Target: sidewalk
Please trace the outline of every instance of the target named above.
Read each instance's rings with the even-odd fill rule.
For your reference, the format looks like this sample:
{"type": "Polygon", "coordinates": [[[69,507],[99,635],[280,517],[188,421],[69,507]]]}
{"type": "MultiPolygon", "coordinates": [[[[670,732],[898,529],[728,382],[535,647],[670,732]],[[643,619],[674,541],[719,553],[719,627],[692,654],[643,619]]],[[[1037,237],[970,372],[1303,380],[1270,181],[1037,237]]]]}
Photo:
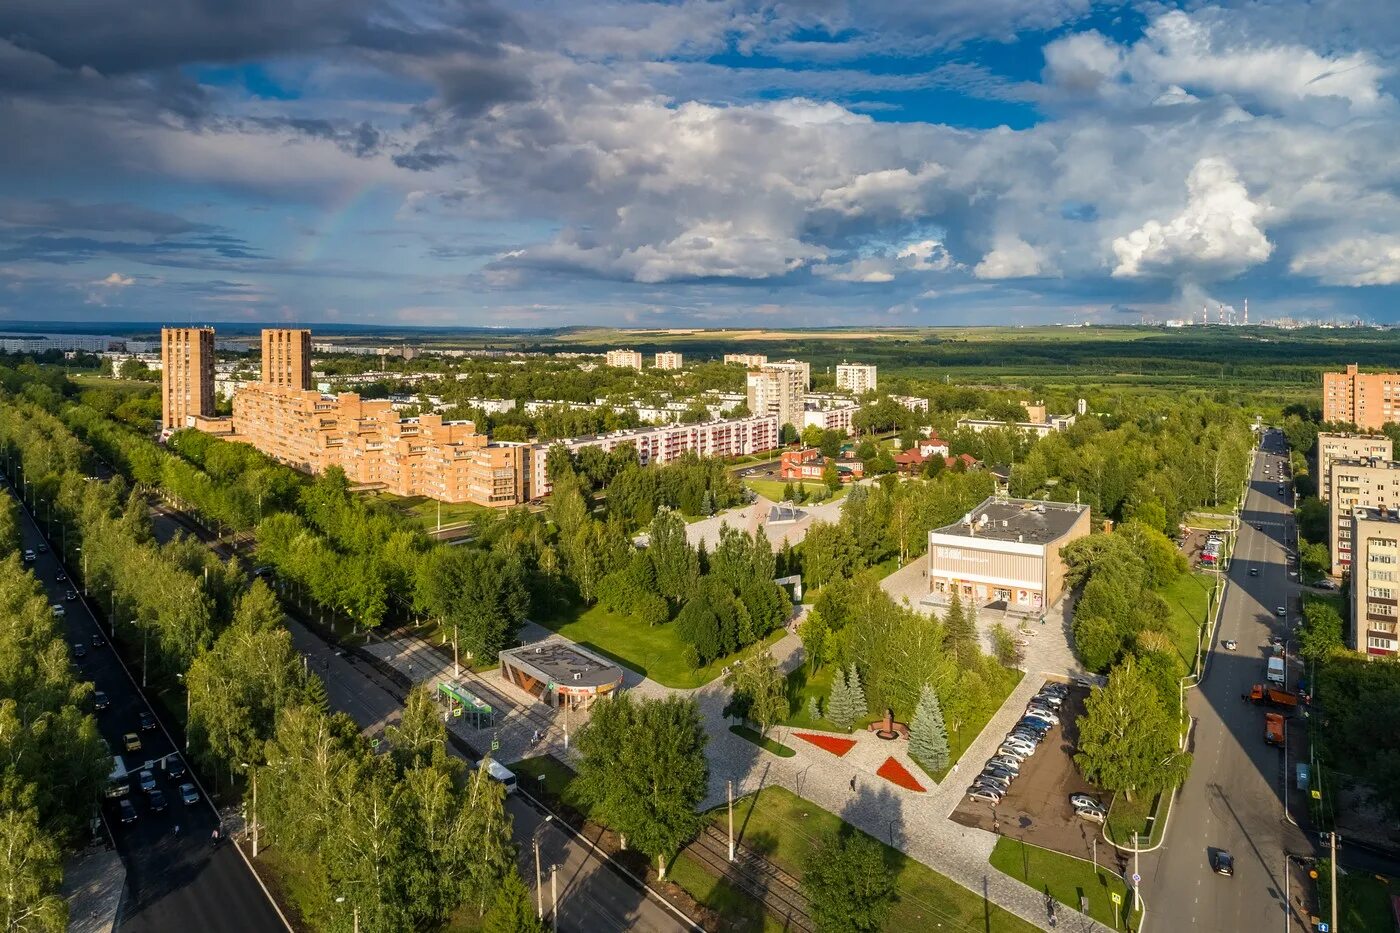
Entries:
{"type": "Polygon", "coordinates": [[[68,933],[112,933],[118,926],[125,890],[126,870],[116,850],[102,846],[90,846],[72,857],[65,866],[61,894],[69,905],[68,933]]]}

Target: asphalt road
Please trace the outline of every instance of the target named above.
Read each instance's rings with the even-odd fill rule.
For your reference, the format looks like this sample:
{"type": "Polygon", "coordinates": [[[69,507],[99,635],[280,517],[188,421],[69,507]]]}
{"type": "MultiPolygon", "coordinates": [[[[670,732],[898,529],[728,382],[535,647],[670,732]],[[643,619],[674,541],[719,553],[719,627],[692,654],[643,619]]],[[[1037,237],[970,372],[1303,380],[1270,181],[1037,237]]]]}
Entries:
{"type": "MultiPolygon", "coordinates": [[[[1195,721],[1193,740],[1194,765],[1173,809],[1162,849],[1141,859],[1151,928],[1218,931],[1306,929],[1305,917],[1284,907],[1298,892],[1285,892],[1286,852],[1311,853],[1313,848],[1304,832],[1284,817],[1284,753],[1264,742],[1264,709],[1240,701],[1251,685],[1263,682],[1270,635],[1288,636],[1288,626],[1299,617],[1297,578],[1291,574],[1286,552],[1297,544],[1290,499],[1277,495],[1277,465],[1284,455],[1282,438],[1272,434],[1257,456],[1234,553],[1215,640],[1202,684],[1187,693],[1188,710],[1195,721]],[[1214,874],[1210,855],[1221,848],[1235,856],[1234,877],[1214,874]],[[1220,644],[1228,639],[1238,642],[1238,650],[1226,651],[1220,644]],[[1288,607],[1288,624],[1275,614],[1278,606],[1288,607]],[[1265,465],[1275,466],[1270,477],[1265,478],[1265,465]]],[[[1290,665],[1288,687],[1293,688],[1299,669],[1290,665]]]]}
{"type": "MultiPolygon", "coordinates": [[[[152,710],[116,655],[107,636],[81,598],[65,599],[74,581],[57,582],[57,575],[63,571],[54,552],[38,553],[28,567],[43,584],[52,603],[65,606],[64,624],[70,646],[82,645],[86,655],[76,662],[83,676],[108,696],[110,707],[96,713],[101,734],[115,753],[123,748],[123,734],[137,731],[143,744],[139,752],[121,754],[132,764],[149,762],[168,803],[164,812],[153,812],[133,777],[130,798],[138,812],[135,824],[119,823],[117,801],[104,802],[103,812],[127,871],[127,887],[120,929],[133,933],[158,933],[192,931],[283,931],[287,928],[246,863],[230,844],[213,848],[210,837],[218,818],[202,792],[198,804],[183,805],[178,792],[179,784],[194,778],[169,779],[161,769],[161,761],[177,751],[171,736],[162,727],[141,731],[140,713],[152,710]]],[[[37,525],[25,515],[20,521],[24,548],[36,550],[46,544],[37,525]]]]}
{"type": "MultiPolygon", "coordinates": [[[[543,906],[547,912],[551,906],[550,865],[557,866],[556,884],[560,904],[558,929],[568,931],[654,931],[668,933],[693,929],[664,906],[642,892],[614,872],[601,857],[548,820],[519,794],[509,796],[505,805],[513,820],[513,838],[520,850],[522,875],[533,892],[535,885],[533,838],[540,833],[543,906]]],[[[402,703],[360,664],[339,653],[309,630],[289,618],[287,624],[297,648],[325,682],[331,706],[348,713],[367,733],[377,734],[400,718],[402,703]]]]}

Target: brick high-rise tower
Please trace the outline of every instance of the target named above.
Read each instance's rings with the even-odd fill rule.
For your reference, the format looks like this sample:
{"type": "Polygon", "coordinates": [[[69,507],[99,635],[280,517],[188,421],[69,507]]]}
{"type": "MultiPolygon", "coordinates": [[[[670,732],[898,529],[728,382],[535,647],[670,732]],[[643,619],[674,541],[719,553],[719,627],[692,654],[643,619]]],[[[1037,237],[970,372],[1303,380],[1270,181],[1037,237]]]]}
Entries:
{"type": "Polygon", "coordinates": [[[262,356],[262,383],[300,390],[311,389],[311,331],[304,329],[264,329],[261,334],[262,356]]]}
{"type": "Polygon", "coordinates": [[[214,394],[214,329],[209,327],[191,328],[162,328],[162,426],[170,430],[179,430],[188,426],[187,419],[193,416],[212,417],[215,411],[214,394]]]}

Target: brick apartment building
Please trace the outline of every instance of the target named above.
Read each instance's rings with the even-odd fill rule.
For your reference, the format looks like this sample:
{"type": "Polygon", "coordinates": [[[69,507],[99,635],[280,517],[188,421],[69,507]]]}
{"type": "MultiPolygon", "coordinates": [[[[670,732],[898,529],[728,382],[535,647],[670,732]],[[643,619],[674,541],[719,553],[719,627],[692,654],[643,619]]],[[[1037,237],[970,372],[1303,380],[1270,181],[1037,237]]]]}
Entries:
{"type": "Polygon", "coordinates": [[[1360,373],[1356,364],[1349,364],[1343,372],[1323,373],[1322,411],[1324,422],[1349,422],[1364,430],[1375,430],[1388,423],[1400,422],[1400,373],[1360,373]]]}
{"type": "Polygon", "coordinates": [[[836,388],[849,391],[856,395],[875,390],[877,385],[877,369],[876,365],[843,363],[836,366],[836,388]]]}
{"type": "Polygon", "coordinates": [[[681,370],[683,367],[683,356],[681,353],[672,351],[657,352],[654,357],[654,365],[656,369],[663,370],[681,370]]]}
{"type": "Polygon", "coordinates": [[[723,355],[723,363],[728,364],[738,364],[746,367],[755,369],[760,368],[766,365],[768,361],[766,355],[760,354],[733,353],[723,355]]]}
{"type": "Polygon", "coordinates": [[[1317,438],[1318,458],[1317,484],[1319,497],[1326,502],[1331,496],[1331,463],[1340,460],[1370,460],[1375,459],[1388,460],[1392,459],[1393,447],[1391,439],[1384,435],[1368,435],[1344,433],[1320,433],[1317,438]]]}
{"type": "Polygon", "coordinates": [[[311,365],[311,331],[302,329],[264,329],[261,334],[262,358],[261,363],[262,383],[300,390],[312,388],[311,365]]]}
{"type": "Polygon", "coordinates": [[[804,422],[805,386],[803,372],[799,368],[770,364],[759,370],[748,372],[746,381],[747,395],[747,407],[752,415],[776,417],[779,425],[790,424],[800,429],[804,422]]]}
{"type": "Polygon", "coordinates": [[[638,370],[643,369],[643,358],[641,352],[628,349],[616,349],[605,352],[605,364],[610,367],[623,368],[632,368],[638,370]]]}
{"type": "Polygon", "coordinates": [[[209,327],[161,328],[162,383],[162,428],[168,431],[179,430],[191,426],[194,418],[211,418],[215,412],[214,387],[214,329],[209,327]]]}
{"type": "Polygon", "coordinates": [[[1351,514],[1352,574],[1351,599],[1352,633],[1350,648],[1370,655],[1394,656],[1400,648],[1397,638],[1400,598],[1400,518],[1395,511],[1355,508],[1351,514]]]}

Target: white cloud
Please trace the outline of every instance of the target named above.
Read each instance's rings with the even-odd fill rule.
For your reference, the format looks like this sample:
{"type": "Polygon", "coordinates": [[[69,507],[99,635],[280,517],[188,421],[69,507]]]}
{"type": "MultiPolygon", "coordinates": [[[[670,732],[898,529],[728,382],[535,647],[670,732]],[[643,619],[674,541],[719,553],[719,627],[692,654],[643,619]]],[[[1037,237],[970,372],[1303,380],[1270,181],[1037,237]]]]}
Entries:
{"type": "Polygon", "coordinates": [[[1345,286],[1379,286],[1400,284],[1400,234],[1342,239],[1299,254],[1290,263],[1290,272],[1316,278],[1327,284],[1345,286]]]}
{"type": "Polygon", "coordinates": [[[812,272],[817,275],[837,281],[871,284],[885,283],[893,281],[895,277],[892,264],[888,260],[878,257],[868,257],[854,260],[843,264],[820,264],[813,266],[812,272]]]}
{"type": "Polygon", "coordinates": [[[1152,219],[1126,235],[1113,239],[1112,248],[1117,260],[1112,276],[1128,278],[1177,272],[1211,270],[1220,275],[1232,275],[1269,258],[1274,248],[1258,225],[1263,209],[1252,200],[1231,164],[1220,157],[1198,160],[1187,180],[1188,201],[1184,211],[1165,223],[1152,219]]]}
{"type": "Polygon", "coordinates": [[[1043,251],[1032,246],[1017,236],[1000,236],[993,247],[973,268],[973,275],[980,279],[1011,279],[1038,276],[1045,272],[1045,257],[1043,251]]]}
{"type": "Polygon", "coordinates": [[[906,267],[916,271],[945,271],[957,266],[944,244],[938,240],[928,239],[908,244],[897,253],[897,258],[905,263],[906,267]]]}
{"type": "Polygon", "coordinates": [[[111,287],[125,287],[133,285],[135,281],[132,277],[122,275],[116,272],[112,272],[106,277],[95,284],[111,287]]]}

